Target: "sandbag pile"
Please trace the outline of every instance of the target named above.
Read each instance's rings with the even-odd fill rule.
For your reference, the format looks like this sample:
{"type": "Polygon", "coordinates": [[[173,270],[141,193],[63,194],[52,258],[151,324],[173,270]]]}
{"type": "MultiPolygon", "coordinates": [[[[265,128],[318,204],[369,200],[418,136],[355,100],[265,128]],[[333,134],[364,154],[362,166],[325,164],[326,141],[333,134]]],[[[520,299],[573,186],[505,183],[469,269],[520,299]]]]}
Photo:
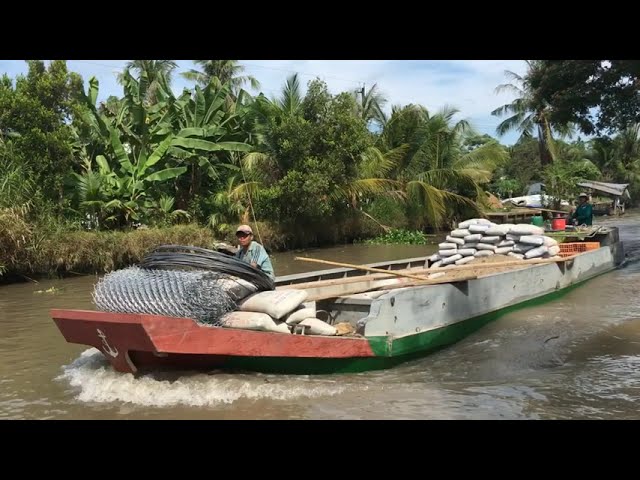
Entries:
{"type": "Polygon", "coordinates": [[[439,244],[439,251],[428,259],[429,268],[433,268],[467,264],[477,258],[498,254],[511,256],[520,259],[545,258],[555,257],[560,251],[557,241],[544,235],[544,228],[529,224],[495,224],[485,219],[468,219],[458,224],[458,228],[453,230],[446,237],[445,241],[439,244]]]}
{"type": "Polygon", "coordinates": [[[287,289],[283,290],[264,291],[252,294],[238,303],[238,309],[223,316],[219,322],[222,327],[275,332],[287,334],[291,334],[293,329],[304,330],[304,334],[315,335],[325,335],[332,336],[339,333],[335,327],[317,318],[315,302],[304,303],[308,295],[306,290],[287,289]],[[306,328],[295,327],[299,325],[306,328]]]}

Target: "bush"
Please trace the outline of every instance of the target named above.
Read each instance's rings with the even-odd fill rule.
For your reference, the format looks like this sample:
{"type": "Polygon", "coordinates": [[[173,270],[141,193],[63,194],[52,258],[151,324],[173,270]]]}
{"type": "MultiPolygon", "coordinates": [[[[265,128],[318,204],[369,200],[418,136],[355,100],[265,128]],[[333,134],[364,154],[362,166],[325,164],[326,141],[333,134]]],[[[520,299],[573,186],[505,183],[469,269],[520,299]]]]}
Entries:
{"type": "Polygon", "coordinates": [[[424,245],[429,243],[428,238],[423,232],[417,231],[411,231],[403,229],[393,229],[386,233],[372,239],[365,240],[363,243],[368,244],[409,244],[424,245]]]}
{"type": "Polygon", "coordinates": [[[407,220],[404,207],[393,199],[386,197],[382,197],[374,199],[369,205],[364,206],[364,210],[383,225],[395,228],[401,228],[407,224],[407,220]]]}

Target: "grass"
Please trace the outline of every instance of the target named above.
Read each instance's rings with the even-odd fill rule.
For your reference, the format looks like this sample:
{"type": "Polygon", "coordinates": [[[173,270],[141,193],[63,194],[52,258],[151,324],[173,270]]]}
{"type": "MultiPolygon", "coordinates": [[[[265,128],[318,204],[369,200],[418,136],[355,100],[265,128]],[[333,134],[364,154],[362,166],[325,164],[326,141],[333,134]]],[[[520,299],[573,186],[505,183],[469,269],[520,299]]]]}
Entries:
{"type": "MultiPolygon", "coordinates": [[[[100,274],[126,267],[139,262],[151,249],[164,244],[189,245],[212,249],[220,242],[236,245],[235,232],[215,233],[211,228],[192,224],[122,231],[84,231],[71,224],[61,224],[51,216],[31,219],[29,208],[0,208],[0,282],[21,281],[44,277],[61,277],[71,274],[100,274]]],[[[261,241],[270,253],[291,249],[353,242],[354,240],[371,238],[380,233],[380,227],[364,217],[348,217],[341,219],[333,219],[331,223],[314,225],[310,229],[295,224],[295,231],[287,231],[285,227],[265,222],[251,223],[256,233],[256,240],[261,241]]],[[[419,243],[427,239],[421,233],[396,233],[397,239],[404,239],[402,243],[419,243]]]]}
{"type": "Polygon", "coordinates": [[[102,273],[125,267],[140,261],[145,254],[155,247],[164,244],[177,244],[213,248],[217,242],[210,229],[193,225],[182,225],[163,228],[153,228],[129,231],[107,232],[66,231],[61,229],[56,231],[48,231],[29,226],[25,229],[23,224],[5,225],[0,224],[2,235],[0,242],[7,247],[0,250],[0,264],[5,266],[4,276],[9,278],[17,276],[61,276],[67,273],[80,273],[87,274],[102,273]]]}

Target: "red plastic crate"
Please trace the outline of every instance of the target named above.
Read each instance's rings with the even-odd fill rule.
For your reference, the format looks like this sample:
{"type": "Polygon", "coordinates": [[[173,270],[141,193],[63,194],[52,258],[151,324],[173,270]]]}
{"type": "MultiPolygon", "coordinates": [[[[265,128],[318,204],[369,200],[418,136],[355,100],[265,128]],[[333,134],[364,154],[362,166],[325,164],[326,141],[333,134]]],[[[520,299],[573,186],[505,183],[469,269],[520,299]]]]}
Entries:
{"type": "Polygon", "coordinates": [[[588,251],[597,249],[601,246],[599,242],[569,242],[565,243],[559,243],[560,251],[559,255],[563,257],[567,257],[571,256],[588,251]]]}

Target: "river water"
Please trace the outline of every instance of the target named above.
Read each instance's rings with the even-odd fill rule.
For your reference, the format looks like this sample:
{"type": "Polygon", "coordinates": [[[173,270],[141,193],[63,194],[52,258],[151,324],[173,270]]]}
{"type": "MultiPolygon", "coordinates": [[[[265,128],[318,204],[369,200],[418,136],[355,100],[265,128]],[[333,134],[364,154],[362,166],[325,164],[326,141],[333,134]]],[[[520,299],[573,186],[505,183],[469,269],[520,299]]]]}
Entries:
{"type": "MultiPolygon", "coordinates": [[[[598,219],[601,224],[618,225],[629,260],[624,268],[602,275],[553,302],[510,313],[456,344],[426,357],[389,370],[346,375],[302,376],[252,374],[165,372],[139,377],[114,372],[96,349],[66,343],[47,313],[52,308],[92,309],[91,292],[97,278],[92,276],[0,286],[0,418],[10,419],[638,419],[640,395],[640,298],[637,294],[640,270],[640,214],[630,213],[619,219],[598,219]]],[[[434,247],[350,245],[313,251],[276,254],[273,263],[279,275],[317,269],[318,265],[293,260],[297,254],[355,264],[426,255],[434,247]]]]}

